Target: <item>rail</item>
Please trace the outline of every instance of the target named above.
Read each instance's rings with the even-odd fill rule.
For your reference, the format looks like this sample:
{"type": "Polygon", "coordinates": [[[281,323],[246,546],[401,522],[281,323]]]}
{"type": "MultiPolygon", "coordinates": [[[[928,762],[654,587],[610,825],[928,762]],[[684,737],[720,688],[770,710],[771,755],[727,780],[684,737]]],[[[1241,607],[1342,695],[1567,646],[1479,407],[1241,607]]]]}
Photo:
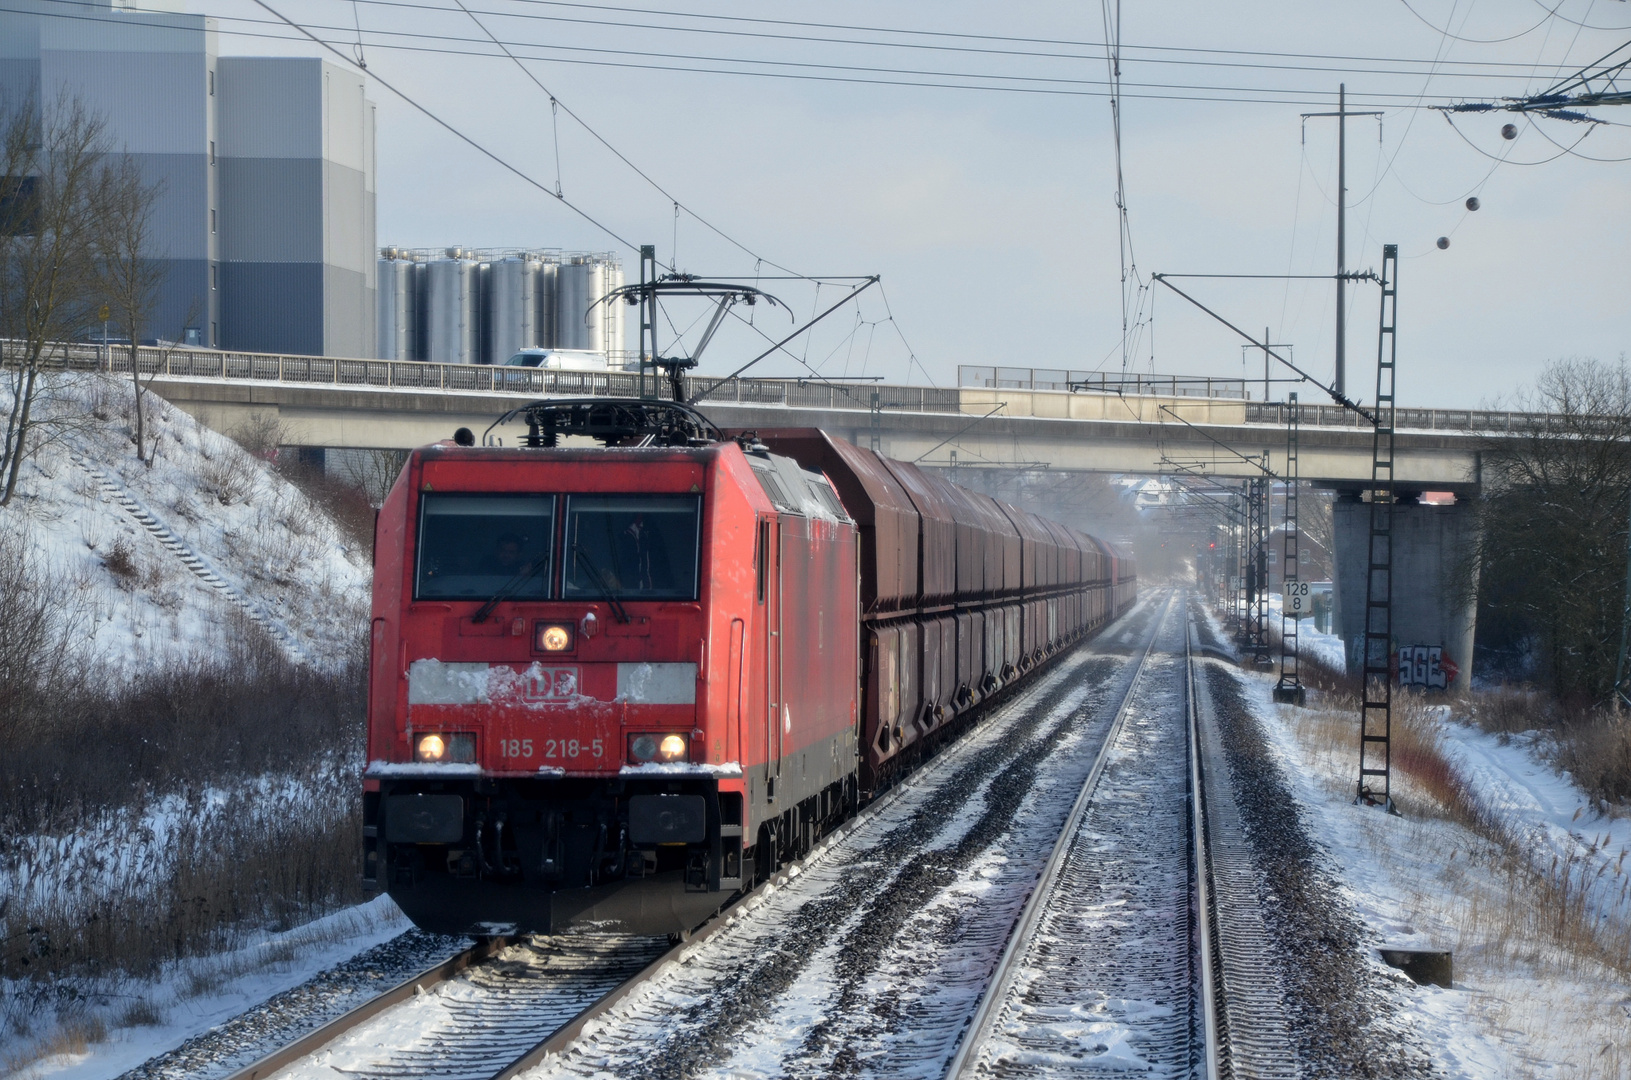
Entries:
{"type": "Polygon", "coordinates": [[[313,1053],[392,1006],[454,978],[472,966],[483,962],[509,944],[512,939],[497,937],[480,942],[433,967],[368,1000],[289,1043],[227,1075],[223,1080],[264,1080],[288,1065],[313,1053]]]}
{"type": "MultiPolygon", "coordinates": [[[[964,365],[958,371],[1024,372],[1031,386],[1018,379],[991,379],[996,385],[944,388],[889,384],[844,384],[813,378],[689,378],[690,390],[706,404],[778,405],[802,409],[907,412],[937,414],[982,413],[990,409],[993,394],[1009,388],[1031,396],[1056,395],[1061,408],[1013,403],[1003,417],[1042,416],[1064,419],[1111,418],[1075,415],[1068,407],[1069,399],[1081,399],[1065,383],[1038,375],[1082,376],[1077,388],[1096,394],[1182,398],[1185,411],[1211,401],[1238,423],[1285,426],[1288,404],[1246,401],[1229,390],[1242,380],[1173,376],[1110,377],[1095,373],[1042,369],[973,368],[964,365]]],[[[139,345],[136,364],[144,376],[433,392],[467,392],[543,396],[639,397],[640,375],[626,371],[582,372],[481,365],[290,355],[139,345]]],[[[1396,414],[1397,429],[1467,434],[1617,433],[1623,425],[1611,418],[1585,423],[1551,414],[1489,410],[1399,408],[1396,414]]],[[[129,373],[128,346],[54,342],[47,350],[45,366],[59,370],[129,373]]],[[[1366,429],[1363,418],[1335,405],[1299,404],[1301,426],[1366,429]]],[[[0,364],[15,365],[23,351],[18,341],[0,342],[0,364]]],[[[1231,422],[1197,416],[1199,423],[1231,422]]]]}
{"type": "Polygon", "coordinates": [[[1098,786],[1114,749],[1175,599],[1169,595],[1158,616],[1153,620],[1149,641],[1140,655],[1114,717],[1054,845],[1024,905],[1003,952],[945,1074],[947,1080],[971,1080],[982,1073],[981,1051],[996,1026],[1003,1006],[1014,989],[1030,943],[1051,901],[1083,818],[1094,801],[1098,786]]]}

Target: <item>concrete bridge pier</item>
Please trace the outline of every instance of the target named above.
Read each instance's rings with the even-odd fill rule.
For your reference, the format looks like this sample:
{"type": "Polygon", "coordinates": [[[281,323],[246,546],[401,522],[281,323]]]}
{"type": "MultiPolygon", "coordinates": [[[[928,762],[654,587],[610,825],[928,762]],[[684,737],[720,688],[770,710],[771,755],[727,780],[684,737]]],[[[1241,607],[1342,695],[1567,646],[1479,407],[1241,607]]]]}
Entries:
{"type": "MultiPolygon", "coordinates": [[[[1459,564],[1472,552],[1475,538],[1472,505],[1462,497],[1447,506],[1421,503],[1417,492],[1401,493],[1393,513],[1393,602],[1391,624],[1394,650],[1410,650],[1405,658],[1410,667],[1405,682],[1425,677],[1429,686],[1464,690],[1470,688],[1477,599],[1457,597],[1453,581],[1459,564]],[[1448,658],[1457,670],[1453,679],[1438,679],[1427,658],[1448,658]]],[[[1345,490],[1334,504],[1335,610],[1337,629],[1345,644],[1348,670],[1355,673],[1362,669],[1370,506],[1360,500],[1358,490],[1345,490]]]]}

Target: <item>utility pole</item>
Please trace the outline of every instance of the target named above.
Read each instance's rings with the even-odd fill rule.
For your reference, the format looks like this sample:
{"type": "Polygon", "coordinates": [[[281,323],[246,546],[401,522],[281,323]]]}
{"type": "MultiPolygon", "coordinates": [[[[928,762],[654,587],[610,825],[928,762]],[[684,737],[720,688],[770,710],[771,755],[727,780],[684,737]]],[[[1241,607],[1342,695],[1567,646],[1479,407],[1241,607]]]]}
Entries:
{"type": "Polygon", "coordinates": [[[1346,119],[1352,116],[1382,116],[1381,111],[1351,112],[1346,109],[1345,84],[1339,84],[1339,107],[1336,112],[1302,113],[1302,119],[1335,117],[1338,121],[1339,160],[1338,165],[1337,206],[1336,300],[1335,374],[1333,388],[1339,395],[1345,394],[1346,320],[1344,297],[1346,280],[1345,257],[1345,212],[1346,190],[1345,177],[1346,119]]]}
{"type": "Polygon", "coordinates": [[[1346,195],[1345,172],[1345,145],[1346,115],[1345,84],[1339,84],[1338,128],[1339,132],[1339,175],[1337,189],[1336,291],[1335,330],[1335,387],[1339,393],[1345,393],[1345,359],[1346,325],[1344,296],[1345,290],[1345,208],[1346,195]]]}

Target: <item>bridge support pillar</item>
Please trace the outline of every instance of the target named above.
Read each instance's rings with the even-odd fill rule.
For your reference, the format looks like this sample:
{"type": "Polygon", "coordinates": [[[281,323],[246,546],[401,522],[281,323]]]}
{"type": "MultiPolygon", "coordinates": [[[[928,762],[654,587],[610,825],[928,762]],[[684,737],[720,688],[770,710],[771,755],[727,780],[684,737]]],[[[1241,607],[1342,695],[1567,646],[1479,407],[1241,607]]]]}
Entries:
{"type": "MultiPolygon", "coordinates": [[[[1470,689],[1477,599],[1459,596],[1453,582],[1459,565],[1471,553],[1475,537],[1471,504],[1461,500],[1449,505],[1422,504],[1414,492],[1400,495],[1392,521],[1393,552],[1392,649],[1439,649],[1438,656],[1452,661],[1456,675],[1442,682],[1452,689],[1470,689]]],[[[1354,491],[1344,491],[1333,506],[1336,628],[1344,642],[1349,672],[1362,667],[1369,510],[1354,491]]],[[[1410,676],[1438,681],[1423,653],[1410,676]]],[[[1406,658],[1414,661],[1418,654],[1412,651],[1406,658]]]]}

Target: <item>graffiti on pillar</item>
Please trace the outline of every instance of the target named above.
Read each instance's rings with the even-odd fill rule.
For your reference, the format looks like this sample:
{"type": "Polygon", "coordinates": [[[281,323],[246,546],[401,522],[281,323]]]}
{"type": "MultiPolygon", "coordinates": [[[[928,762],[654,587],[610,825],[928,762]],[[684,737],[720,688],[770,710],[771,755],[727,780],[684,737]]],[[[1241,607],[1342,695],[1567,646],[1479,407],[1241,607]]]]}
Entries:
{"type": "Polygon", "coordinates": [[[1458,667],[1440,646],[1400,646],[1395,659],[1399,686],[1415,686],[1431,689],[1445,689],[1455,681],[1459,671],[1458,667]]]}

